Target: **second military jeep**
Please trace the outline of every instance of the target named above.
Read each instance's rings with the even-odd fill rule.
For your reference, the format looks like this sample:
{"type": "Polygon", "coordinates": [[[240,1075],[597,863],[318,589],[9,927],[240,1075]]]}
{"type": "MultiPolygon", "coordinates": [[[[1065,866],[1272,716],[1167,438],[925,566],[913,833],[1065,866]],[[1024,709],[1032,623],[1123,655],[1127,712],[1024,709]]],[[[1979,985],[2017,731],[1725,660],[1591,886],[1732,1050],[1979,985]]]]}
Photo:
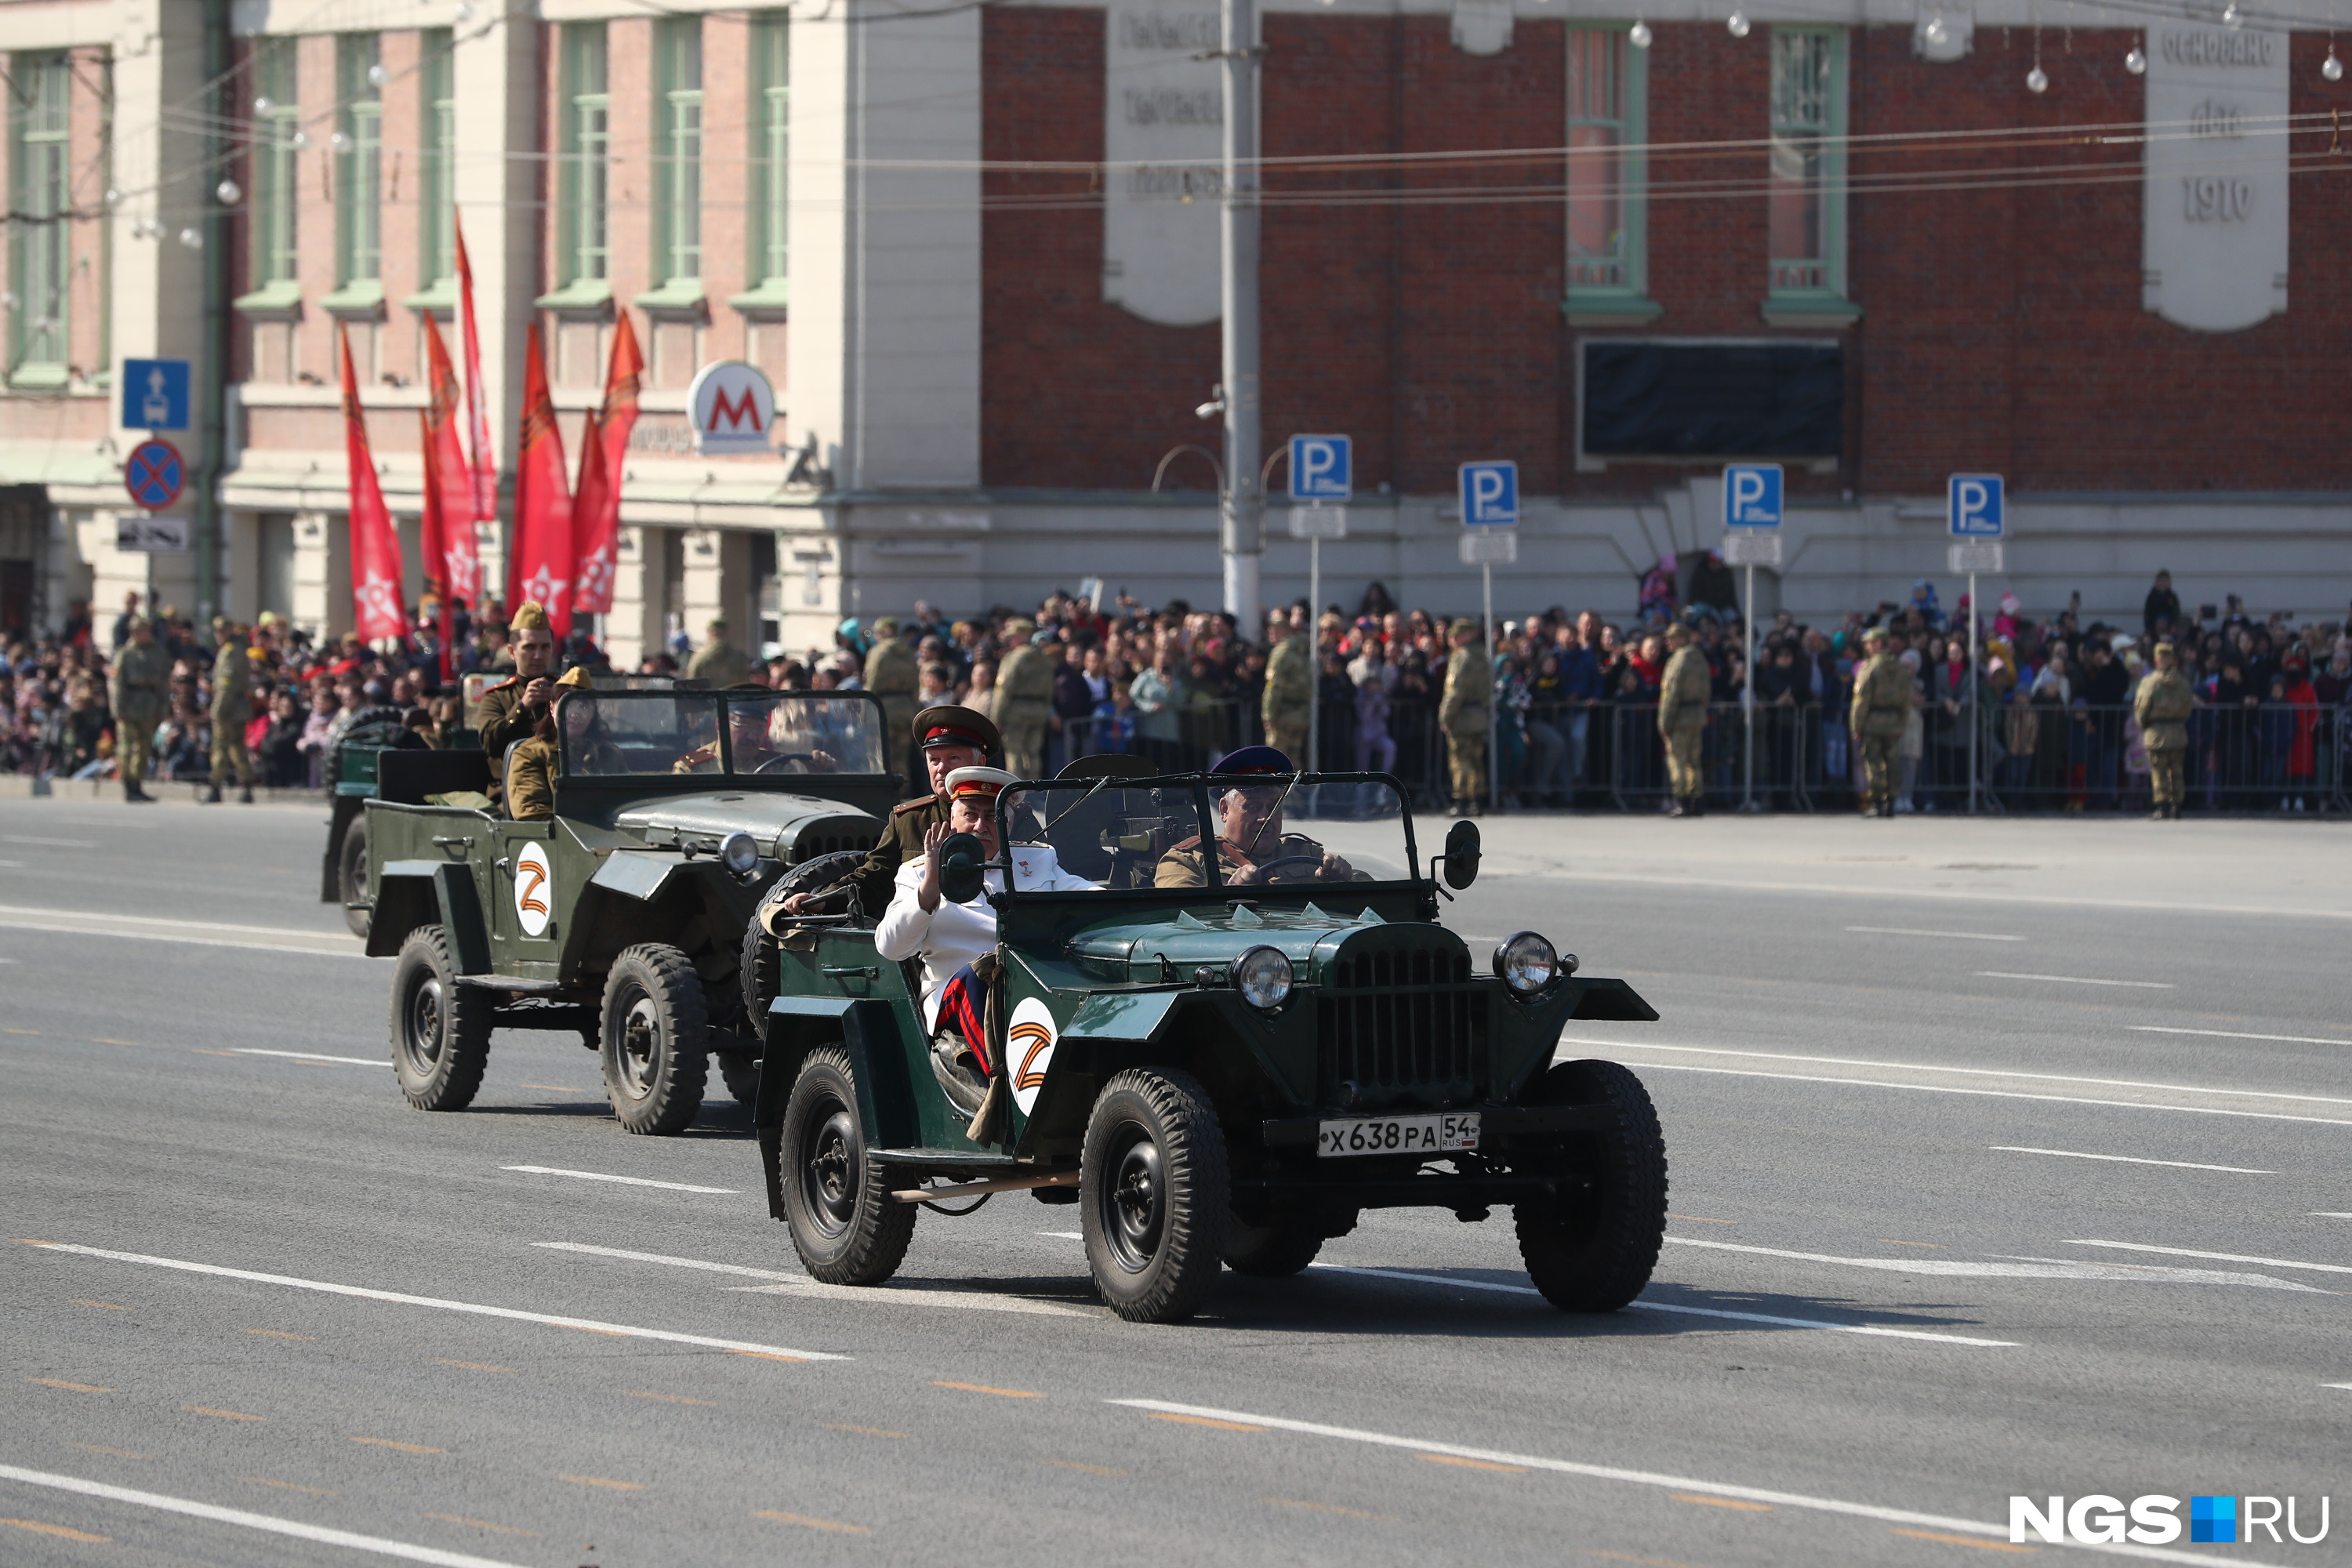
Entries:
{"type": "Polygon", "coordinates": [[[471,808],[425,804],[425,795],[483,788],[489,765],[480,752],[385,752],[365,822],[375,871],[368,952],[394,957],[391,1049],[403,1093],[421,1110],[461,1110],[474,1099],[497,1028],[575,1031],[600,1054],[608,1100],[625,1130],[676,1133],[698,1113],[711,1058],[738,1100],[752,1101],[761,1041],[742,1003],[741,969],[761,902],[821,885],[853,867],[877,838],[903,782],[887,769],[883,708],[864,691],[566,690],[554,707],[561,752],[552,818],[516,821],[471,808]]]}
{"type": "Polygon", "coordinates": [[[1008,787],[996,802],[997,857],[969,834],[942,845],[942,896],[961,903],[988,893],[999,932],[982,1029],[1004,1103],[972,1118],[950,1092],[951,1040],[934,1050],[919,965],[881,957],[873,928],[851,916],[773,923],[780,949],[756,1114],[771,1209],[813,1276],[832,1283],[877,1284],[902,1262],[919,1205],[1025,1189],[1045,1203],[1076,1205],[1092,1277],[1106,1304],[1129,1320],[1166,1322],[1195,1311],[1224,1267],[1254,1275],[1294,1275],[1370,1207],[1433,1206],[1474,1222],[1508,1205],[1525,1265],[1543,1295],[1566,1310],[1615,1310],[1648,1281],[1664,1235],[1666,1171],[1663,1137],[1646,1090],[1621,1064],[1551,1059],[1570,1019],[1654,1020],[1656,1014],[1622,980],[1585,977],[1541,935],[1521,931],[1483,954],[1437,922],[1441,886],[1466,888],[1478,871],[1477,829],[1458,822],[1425,874],[1399,782],[1384,774],[1065,779],[1008,787]],[[1091,889],[1037,891],[1055,865],[1091,889]]]}

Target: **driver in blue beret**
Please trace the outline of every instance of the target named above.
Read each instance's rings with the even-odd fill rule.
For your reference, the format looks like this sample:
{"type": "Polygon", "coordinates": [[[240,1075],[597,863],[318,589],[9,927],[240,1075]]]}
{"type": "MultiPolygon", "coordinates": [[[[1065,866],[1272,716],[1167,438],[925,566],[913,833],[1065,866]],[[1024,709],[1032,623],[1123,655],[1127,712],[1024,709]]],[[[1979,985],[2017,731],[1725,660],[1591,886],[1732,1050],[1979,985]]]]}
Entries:
{"type": "MultiPolygon", "coordinates": [[[[1235,781],[1214,790],[1213,806],[1217,821],[1216,848],[1223,882],[1237,886],[1361,879],[1346,860],[1307,836],[1284,833],[1282,813],[1295,769],[1287,755],[1271,745],[1251,745],[1229,753],[1210,770],[1212,775],[1235,781]]],[[[1154,884],[1161,889],[1207,886],[1206,856],[1197,834],[1171,847],[1155,868],[1154,884]]]]}

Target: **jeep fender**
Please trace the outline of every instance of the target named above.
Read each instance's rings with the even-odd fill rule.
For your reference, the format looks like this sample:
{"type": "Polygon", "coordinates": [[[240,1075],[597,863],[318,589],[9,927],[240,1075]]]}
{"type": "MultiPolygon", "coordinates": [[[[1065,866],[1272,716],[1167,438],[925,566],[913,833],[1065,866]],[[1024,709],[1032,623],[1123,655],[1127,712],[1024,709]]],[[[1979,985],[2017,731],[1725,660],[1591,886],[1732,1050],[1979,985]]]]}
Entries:
{"type": "Polygon", "coordinates": [[[491,967],[487,924],[468,864],[406,859],[385,864],[375,874],[375,905],[367,937],[366,953],[378,957],[396,956],[408,935],[417,928],[438,923],[446,931],[450,952],[458,974],[487,974],[491,967]]]}

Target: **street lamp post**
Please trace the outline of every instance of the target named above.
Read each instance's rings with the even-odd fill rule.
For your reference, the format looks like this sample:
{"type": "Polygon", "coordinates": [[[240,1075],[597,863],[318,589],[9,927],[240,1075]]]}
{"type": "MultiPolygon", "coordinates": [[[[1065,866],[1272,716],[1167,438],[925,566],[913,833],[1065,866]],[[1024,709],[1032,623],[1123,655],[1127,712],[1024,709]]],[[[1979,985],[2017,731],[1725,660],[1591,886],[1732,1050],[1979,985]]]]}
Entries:
{"type": "Polygon", "coordinates": [[[1220,536],[1225,609],[1234,616],[1239,636],[1254,640],[1264,632],[1261,578],[1264,552],[1264,500],[1260,470],[1259,279],[1260,220],[1255,75],[1257,58],[1255,0],[1222,0],[1220,62],[1223,68],[1224,101],[1221,208],[1222,353],[1225,487],[1221,497],[1220,536]]]}

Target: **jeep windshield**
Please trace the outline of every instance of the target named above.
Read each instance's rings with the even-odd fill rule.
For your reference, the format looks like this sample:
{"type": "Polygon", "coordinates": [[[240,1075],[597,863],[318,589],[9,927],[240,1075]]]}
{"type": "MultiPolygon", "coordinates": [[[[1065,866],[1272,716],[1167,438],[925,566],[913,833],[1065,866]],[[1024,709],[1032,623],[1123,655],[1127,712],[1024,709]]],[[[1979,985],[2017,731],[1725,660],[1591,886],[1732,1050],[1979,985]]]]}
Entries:
{"type": "Polygon", "coordinates": [[[1412,880],[1415,862],[1404,821],[1404,804],[1393,781],[1376,775],[1265,775],[1245,779],[1194,776],[1164,780],[1071,780],[1025,785],[1005,791],[1000,802],[1000,832],[1008,832],[1013,891],[1079,891],[1070,879],[1112,890],[1266,888],[1306,892],[1333,883],[1393,883],[1412,880]]]}
{"type": "Polygon", "coordinates": [[[877,701],[861,694],[813,692],[604,691],[567,690],[557,707],[565,776],[852,774],[876,775],[888,772],[883,735],[884,713],[877,701]]]}

